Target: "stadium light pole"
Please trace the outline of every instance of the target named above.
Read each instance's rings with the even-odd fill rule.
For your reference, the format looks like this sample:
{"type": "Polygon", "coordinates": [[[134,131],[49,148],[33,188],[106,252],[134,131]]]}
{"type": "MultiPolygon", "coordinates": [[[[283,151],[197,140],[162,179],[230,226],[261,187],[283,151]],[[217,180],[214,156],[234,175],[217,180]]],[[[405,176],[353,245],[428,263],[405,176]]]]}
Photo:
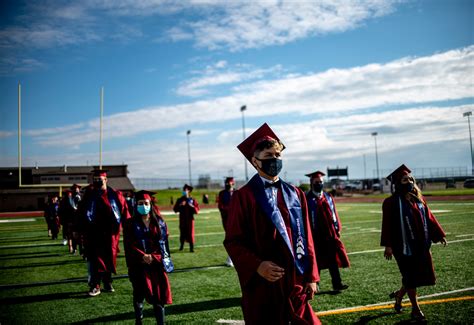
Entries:
{"type": "Polygon", "coordinates": [[[380,182],[379,167],[378,157],[377,144],[376,137],[378,134],[377,132],[373,132],[370,134],[374,137],[375,147],[375,152],[376,162],[377,178],[380,182]]]}
{"type": "Polygon", "coordinates": [[[189,185],[192,186],[192,182],[191,167],[191,162],[190,145],[190,138],[191,130],[187,130],[186,135],[187,135],[187,139],[188,157],[188,162],[189,180],[189,185]]]}
{"type": "Polygon", "coordinates": [[[102,152],[103,132],[103,101],[104,91],[104,87],[101,87],[100,94],[100,135],[99,154],[99,170],[102,170],[102,152]]]}
{"type": "Polygon", "coordinates": [[[472,115],[472,111],[468,111],[468,112],[463,113],[463,117],[467,117],[468,121],[469,132],[470,142],[471,160],[471,175],[474,175],[474,156],[473,152],[472,139],[470,121],[470,116],[472,115]]]}
{"type": "MultiPolygon", "coordinates": [[[[242,114],[242,125],[243,139],[244,141],[246,137],[245,132],[245,123],[244,112],[246,109],[246,105],[242,105],[244,106],[241,106],[240,110],[242,114]]],[[[246,158],[244,158],[245,176],[245,180],[248,181],[248,177],[247,162],[246,158]]]]}

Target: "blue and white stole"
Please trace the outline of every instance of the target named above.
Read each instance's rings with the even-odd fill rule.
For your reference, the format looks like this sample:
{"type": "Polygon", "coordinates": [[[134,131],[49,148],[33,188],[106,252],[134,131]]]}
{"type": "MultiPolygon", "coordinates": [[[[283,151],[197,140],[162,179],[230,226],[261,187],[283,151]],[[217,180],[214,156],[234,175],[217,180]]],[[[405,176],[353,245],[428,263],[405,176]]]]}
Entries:
{"type": "Polygon", "coordinates": [[[301,203],[295,189],[290,185],[280,180],[281,184],[281,189],[285,204],[288,210],[292,233],[293,248],[281,213],[278,207],[276,200],[271,200],[267,195],[265,191],[264,184],[257,173],[248,183],[251,188],[258,204],[269,218],[274,225],[286,244],[294,259],[297,272],[302,275],[306,272],[308,265],[307,238],[305,232],[301,203]]]}
{"type": "Polygon", "coordinates": [[[335,207],[333,199],[329,194],[323,191],[323,195],[324,195],[330,207],[331,211],[332,220],[335,228],[338,233],[339,230],[339,225],[335,209],[335,207]]]}
{"type": "Polygon", "coordinates": [[[174,265],[171,259],[169,250],[168,249],[169,245],[168,243],[167,226],[164,220],[158,218],[159,227],[160,231],[160,235],[159,244],[162,256],[162,260],[164,269],[168,274],[174,270],[174,265]]]}
{"type": "MultiPolygon", "coordinates": [[[[120,224],[121,218],[121,207],[116,192],[110,188],[107,188],[107,194],[109,202],[117,224],[120,224]]],[[[96,215],[96,208],[97,200],[99,200],[102,194],[102,190],[93,190],[92,197],[89,201],[86,210],[86,214],[87,220],[91,223],[95,221],[96,215]]]]}
{"type": "MultiPolygon", "coordinates": [[[[412,250],[411,243],[415,238],[412,222],[413,217],[413,213],[410,204],[399,196],[399,203],[400,219],[401,229],[403,248],[403,254],[407,256],[411,256],[413,254],[412,250]]],[[[431,241],[429,237],[428,226],[427,212],[423,203],[421,202],[416,202],[417,206],[421,213],[423,226],[424,240],[426,248],[430,249],[429,248],[431,245],[431,241]]]]}

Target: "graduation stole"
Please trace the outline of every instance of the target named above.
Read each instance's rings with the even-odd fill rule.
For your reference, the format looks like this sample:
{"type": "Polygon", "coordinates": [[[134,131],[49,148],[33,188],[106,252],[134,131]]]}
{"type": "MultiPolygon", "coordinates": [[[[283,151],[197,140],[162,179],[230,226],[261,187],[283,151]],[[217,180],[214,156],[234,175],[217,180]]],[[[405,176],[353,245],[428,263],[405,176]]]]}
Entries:
{"type": "MultiPolygon", "coordinates": [[[[120,224],[121,218],[121,207],[120,202],[117,195],[115,191],[109,187],[107,187],[107,195],[111,208],[116,220],[117,224],[120,224]]],[[[94,190],[92,194],[91,193],[92,199],[88,201],[88,205],[86,208],[86,216],[89,222],[94,222],[96,217],[96,203],[100,198],[102,194],[102,191],[94,190]]]]}
{"type": "MultiPolygon", "coordinates": [[[[399,200],[400,218],[402,238],[403,248],[403,254],[407,256],[412,256],[412,249],[410,241],[415,241],[414,224],[413,226],[414,220],[413,219],[414,217],[412,207],[410,203],[403,199],[399,195],[399,200]],[[407,239],[407,235],[410,237],[407,239]]],[[[431,245],[431,241],[429,237],[428,228],[428,222],[426,214],[425,205],[421,202],[417,202],[417,207],[420,212],[422,219],[421,221],[423,226],[424,243],[428,249],[431,245]]]]}
{"type": "Polygon", "coordinates": [[[317,199],[310,189],[309,193],[308,191],[307,199],[308,207],[311,214],[311,222],[313,230],[316,230],[317,209],[317,199]]]}
{"type": "Polygon", "coordinates": [[[168,248],[169,247],[167,231],[167,226],[164,220],[160,218],[158,218],[159,227],[161,235],[159,240],[159,244],[162,256],[163,266],[165,271],[168,273],[172,272],[174,269],[174,265],[171,259],[170,254],[168,248]]]}
{"type": "Polygon", "coordinates": [[[282,191],[284,202],[289,212],[289,217],[292,231],[293,247],[289,238],[282,215],[278,207],[276,202],[269,199],[265,191],[264,186],[258,173],[248,182],[251,188],[258,204],[269,218],[279,232],[286,244],[294,259],[297,272],[302,275],[306,272],[308,265],[307,238],[305,232],[301,203],[295,189],[290,185],[282,181],[280,190],[282,191]]]}
{"type": "Polygon", "coordinates": [[[327,193],[323,191],[323,194],[326,199],[328,202],[331,210],[332,220],[336,231],[339,231],[339,225],[336,214],[334,202],[331,196],[327,193]]]}

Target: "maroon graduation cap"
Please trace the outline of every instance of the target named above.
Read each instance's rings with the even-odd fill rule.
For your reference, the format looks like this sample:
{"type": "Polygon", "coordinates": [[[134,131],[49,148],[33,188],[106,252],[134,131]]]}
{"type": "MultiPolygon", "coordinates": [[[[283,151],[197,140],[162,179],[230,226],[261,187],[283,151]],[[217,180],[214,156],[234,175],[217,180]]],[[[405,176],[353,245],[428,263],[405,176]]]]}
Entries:
{"type": "Polygon", "coordinates": [[[70,188],[73,192],[76,188],[81,189],[81,186],[77,184],[73,184],[70,188]]]}
{"type": "Polygon", "coordinates": [[[149,200],[151,203],[153,195],[157,193],[155,192],[145,190],[141,190],[139,191],[134,193],[136,202],[140,201],[141,200],[149,200]]]}
{"type": "MultiPolygon", "coordinates": [[[[270,127],[265,123],[261,126],[249,136],[241,143],[237,147],[250,163],[253,156],[257,145],[263,141],[268,140],[277,140],[281,142],[280,140],[270,127]]],[[[283,150],[285,147],[283,144],[283,150]]]]}
{"type": "Polygon", "coordinates": [[[100,169],[94,169],[93,171],[92,169],[93,176],[99,177],[102,176],[107,177],[107,174],[108,170],[100,169]]]}
{"type": "Polygon", "coordinates": [[[234,178],[235,177],[226,177],[225,182],[226,183],[235,183],[234,178]]]}
{"type": "Polygon", "coordinates": [[[304,175],[311,178],[309,179],[315,178],[313,177],[323,176],[327,175],[321,171],[317,170],[319,171],[317,171],[310,173],[304,175]]]}
{"type": "Polygon", "coordinates": [[[193,190],[193,186],[191,186],[187,184],[186,183],[183,187],[183,191],[188,190],[190,191],[188,192],[192,192],[193,190]]]}
{"type": "Polygon", "coordinates": [[[411,170],[404,164],[403,164],[396,169],[389,175],[386,178],[393,183],[394,183],[398,181],[405,175],[407,175],[411,173],[411,170]]]}

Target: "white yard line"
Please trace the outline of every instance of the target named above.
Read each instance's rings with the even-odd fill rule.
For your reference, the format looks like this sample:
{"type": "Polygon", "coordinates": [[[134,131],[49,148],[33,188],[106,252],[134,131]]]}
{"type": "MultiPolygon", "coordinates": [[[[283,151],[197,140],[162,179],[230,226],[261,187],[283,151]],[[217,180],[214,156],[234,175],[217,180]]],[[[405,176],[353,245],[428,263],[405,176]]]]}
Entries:
{"type": "Polygon", "coordinates": [[[33,222],[37,220],[33,218],[25,218],[23,219],[12,219],[0,220],[0,223],[10,223],[27,222],[33,222]]]}
{"type": "Polygon", "coordinates": [[[460,235],[456,235],[455,237],[465,237],[474,236],[474,234],[464,234],[460,235]]]}

